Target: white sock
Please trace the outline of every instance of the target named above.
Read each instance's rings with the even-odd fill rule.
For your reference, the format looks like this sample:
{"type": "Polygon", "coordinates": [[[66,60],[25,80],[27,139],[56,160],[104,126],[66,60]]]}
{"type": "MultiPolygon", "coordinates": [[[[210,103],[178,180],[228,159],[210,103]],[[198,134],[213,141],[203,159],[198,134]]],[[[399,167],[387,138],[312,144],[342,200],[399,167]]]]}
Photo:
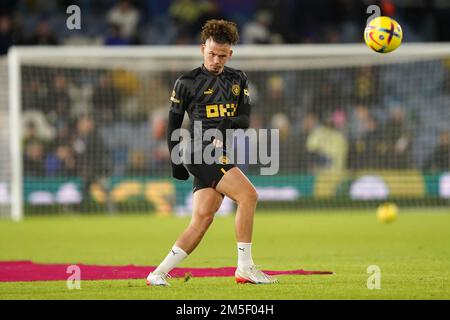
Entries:
{"type": "Polygon", "coordinates": [[[254,265],[254,263],[252,257],[251,249],[252,243],[245,243],[239,242],[237,243],[238,253],[238,268],[241,269],[254,265]]]}
{"type": "Polygon", "coordinates": [[[167,274],[177,265],[188,256],[186,252],[180,248],[176,246],[173,246],[171,250],[167,256],[160,264],[152,273],[155,274],[167,274]]]}

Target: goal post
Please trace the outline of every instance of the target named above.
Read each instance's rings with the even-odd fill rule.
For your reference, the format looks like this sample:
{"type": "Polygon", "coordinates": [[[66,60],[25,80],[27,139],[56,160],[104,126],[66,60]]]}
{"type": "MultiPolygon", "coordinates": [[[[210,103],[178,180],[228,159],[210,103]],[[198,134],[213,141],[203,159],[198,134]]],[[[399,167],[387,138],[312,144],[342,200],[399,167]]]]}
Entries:
{"type": "Polygon", "coordinates": [[[13,47],[8,54],[8,61],[9,97],[9,118],[10,140],[11,178],[11,216],[14,221],[19,221],[23,219],[23,193],[22,150],[22,135],[21,114],[22,110],[21,97],[21,73],[20,75],[21,60],[20,51],[13,47]]]}
{"type": "MultiPolygon", "coordinates": [[[[283,208],[324,207],[338,208],[397,199],[413,205],[447,205],[450,198],[450,174],[435,165],[441,160],[431,158],[450,122],[450,43],[404,43],[395,53],[379,55],[360,44],[236,46],[229,66],[246,71],[249,78],[255,122],[259,127],[281,129],[280,151],[280,173],[272,177],[259,177],[249,166],[248,171],[264,202],[283,208]],[[395,128],[383,129],[399,116],[405,124],[404,132],[397,132],[395,128]],[[358,121],[378,128],[378,134],[365,132],[358,121]],[[326,169],[335,161],[341,164],[338,171],[326,169]],[[325,124],[334,126],[329,130],[315,130],[325,124]],[[344,141],[340,151],[337,147],[338,141],[344,141]]],[[[18,222],[27,214],[66,210],[78,210],[88,196],[92,205],[87,211],[105,211],[162,212],[166,214],[188,211],[190,186],[172,180],[165,162],[165,137],[161,138],[173,83],[179,75],[202,64],[200,46],[86,47],[13,47],[8,54],[8,88],[2,86],[2,97],[9,96],[8,110],[10,173],[9,185],[10,197],[10,216],[18,222]],[[81,119],[86,116],[93,119],[102,147],[89,153],[82,151],[84,139],[79,132],[81,119]]]]}

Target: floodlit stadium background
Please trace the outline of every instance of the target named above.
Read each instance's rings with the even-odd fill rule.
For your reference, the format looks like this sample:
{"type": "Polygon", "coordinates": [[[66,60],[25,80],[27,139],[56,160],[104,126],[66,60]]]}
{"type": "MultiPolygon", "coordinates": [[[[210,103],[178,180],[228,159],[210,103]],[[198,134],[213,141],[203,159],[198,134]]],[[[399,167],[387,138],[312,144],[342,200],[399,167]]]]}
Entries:
{"type": "MultiPolygon", "coordinates": [[[[14,179],[13,141],[20,141],[22,202],[25,215],[70,212],[152,212],[184,215],[190,212],[191,184],[172,180],[165,137],[169,100],[173,83],[180,74],[201,64],[201,54],[188,45],[197,45],[201,26],[209,17],[235,20],[240,28],[241,41],[233,61],[248,74],[253,105],[251,128],[280,128],[280,173],[275,176],[258,176],[258,166],[242,166],[260,192],[260,209],[274,208],[278,209],[372,207],[380,202],[390,200],[406,206],[436,206],[448,208],[450,201],[449,145],[450,135],[450,54],[426,55],[450,38],[445,28],[450,18],[450,3],[435,0],[432,5],[424,5],[420,1],[297,1],[140,1],[2,1],[0,19],[0,118],[1,125],[0,214],[9,217],[16,195],[11,190],[14,179]],[[389,56],[379,56],[362,46],[362,34],[367,18],[366,7],[371,4],[379,4],[382,14],[395,18],[403,27],[405,46],[389,56]],[[19,65],[20,84],[12,89],[8,71],[7,51],[12,45],[46,46],[22,59],[19,65]],[[15,139],[9,99],[11,92],[20,93],[19,122],[22,133],[15,139]],[[81,30],[68,30],[66,7],[75,3],[81,7],[81,30]],[[160,45],[178,45],[166,49],[169,57],[154,52],[160,45]],[[409,55],[407,43],[419,43],[409,55]],[[122,53],[116,57],[110,56],[117,45],[122,53]],[[293,49],[291,55],[275,58],[278,48],[280,55],[293,49]],[[259,56],[267,48],[271,58],[259,56]],[[247,48],[243,46],[255,44],[270,46],[247,48]],[[246,66],[254,52],[256,60],[246,66]],[[245,59],[238,55],[247,49],[245,59]],[[68,56],[63,48],[71,48],[68,56]],[[287,49],[283,44],[295,45],[287,49]]],[[[223,212],[233,211],[232,203],[224,202],[223,212]]]]}

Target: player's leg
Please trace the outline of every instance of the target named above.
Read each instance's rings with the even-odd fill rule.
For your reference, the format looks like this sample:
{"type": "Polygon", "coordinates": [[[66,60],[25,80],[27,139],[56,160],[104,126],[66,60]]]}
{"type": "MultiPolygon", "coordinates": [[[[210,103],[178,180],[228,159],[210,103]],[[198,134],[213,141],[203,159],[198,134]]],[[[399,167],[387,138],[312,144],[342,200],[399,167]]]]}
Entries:
{"type": "Polygon", "coordinates": [[[256,268],[252,256],[251,251],[253,228],[253,222],[258,196],[255,188],[246,176],[242,172],[239,168],[235,167],[225,171],[216,188],[216,190],[234,200],[237,204],[237,211],[235,221],[235,228],[238,245],[238,267],[236,271],[236,281],[244,283],[275,283],[277,280],[265,274],[256,268]]]}
{"type": "Polygon", "coordinates": [[[193,197],[193,212],[190,224],[176,241],[175,246],[179,247],[189,254],[197,247],[204,235],[213,221],[214,215],[219,209],[222,203],[223,199],[222,195],[212,188],[206,188],[195,191],[193,197]]]}
{"type": "Polygon", "coordinates": [[[214,219],[214,215],[220,207],[223,200],[222,195],[212,188],[204,188],[194,192],[193,198],[193,212],[190,224],[178,238],[168,255],[161,263],[147,278],[147,285],[168,285],[166,278],[169,272],[189,255],[198,245],[214,219]]]}
{"type": "Polygon", "coordinates": [[[238,242],[249,243],[252,239],[254,215],[257,203],[258,195],[254,186],[242,172],[239,168],[235,167],[225,173],[216,188],[217,191],[227,196],[236,202],[237,206],[237,211],[235,221],[235,225],[236,237],[238,242]]]}

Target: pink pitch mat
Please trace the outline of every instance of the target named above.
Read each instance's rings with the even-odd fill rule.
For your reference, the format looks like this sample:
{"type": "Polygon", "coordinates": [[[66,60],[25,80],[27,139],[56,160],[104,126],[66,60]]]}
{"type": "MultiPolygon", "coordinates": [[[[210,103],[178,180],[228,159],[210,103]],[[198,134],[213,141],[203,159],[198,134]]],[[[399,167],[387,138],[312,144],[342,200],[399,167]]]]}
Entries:
{"type": "MultiPolygon", "coordinates": [[[[73,273],[66,273],[69,264],[44,264],[34,263],[30,261],[0,261],[0,282],[37,281],[50,281],[65,280],[73,273]]],[[[149,272],[153,271],[157,267],[151,266],[136,266],[132,265],[124,266],[105,266],[77,264],[80,269],[82,280],[104,280],[145,279],[149,272]]],[[[222,268],[176,268],[169,273],[173,277],[184,277],[187,273],[194,277],[229,277],[234,276],[235,267],[224,267],[222,268]]],[[[334,272],[324,271],[312,271],[298,270],[280,271],[264,270],[268,275],[304,275],[327,274],[331,274],[334,272]]]]}

